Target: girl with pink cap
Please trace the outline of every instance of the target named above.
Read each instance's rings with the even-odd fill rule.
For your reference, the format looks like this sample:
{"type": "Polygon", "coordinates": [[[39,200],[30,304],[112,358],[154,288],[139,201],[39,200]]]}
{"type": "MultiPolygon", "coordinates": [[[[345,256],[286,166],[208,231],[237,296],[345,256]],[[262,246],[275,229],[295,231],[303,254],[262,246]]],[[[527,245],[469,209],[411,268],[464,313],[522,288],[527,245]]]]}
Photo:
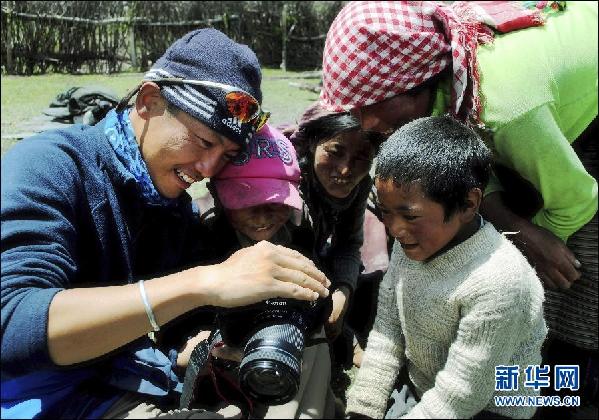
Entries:
{"type": "Polygon", "coordinates": [[[212,191],[220,203],[228,221],[234,230],[241,246],[263,240],[274,242],[289,242],[285,239],[289,233],[285,226],[288,221],[292,220],[298,223],[301,215],[303,204],[299,191],[300,173],[295,151],[291,143],[278,130],[266,124],[252,139],[247,150],[241,153],[212,180],[213,186],[212,191]]]}
{"type": "MultiPolygon", "coordinates": [[[[247,149],[236,156],[219,174],[212,178],[209,187],[216,206],[202,214],[203,225],[208,229],[207,233],[212,239],[211,252],[215,260],[223,260],[239,249],[250,246],[261,241],[267,241],[294,249],[311,257],[313,238],[307,230],[298,228],[303,212],[303,202],[299,192],[300,169],[293,145],[283,134],[273,127],[267,124],[250,139],[247,149]]],[[[252,401],[251,415],[263,415],[257,413],[264,411],[264,417],[285,418],[294,418],[307,415],[326,418],[334,416],[334,398],[330,385],[331,365],[328,345],[324,336],[322,321],[315,321],[315,328],[308,328],[306,335],[315,330],[311,337],[317,344],[306,346],[301,357],[302,364],[298,391],[293,400],[281,405],[267,405],[252,401]]],[[[212,354],[222,358],[234,359],[243,363],[241,349],[223,347],[213,350],[212,354]]],[[[323,319],[328,306],[323,304],[316,319],[323,319]]],[[[247,317],[253,317],[252,313],[247,312],[247,317]]]]}

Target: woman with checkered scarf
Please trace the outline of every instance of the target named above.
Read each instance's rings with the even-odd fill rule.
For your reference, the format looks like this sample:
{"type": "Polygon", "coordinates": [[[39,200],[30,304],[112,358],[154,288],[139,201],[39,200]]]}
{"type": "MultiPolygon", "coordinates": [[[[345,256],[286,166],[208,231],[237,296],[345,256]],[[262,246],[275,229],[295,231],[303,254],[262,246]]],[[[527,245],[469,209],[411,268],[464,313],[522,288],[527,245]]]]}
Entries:
{"type": "Polygon", "coordinates": [[[486,191],[481,210],[485,218],[506,234],[531,262],[545,286],[545,313],[550,329],[551,344],[545,363],[580,364],[581,377],[596,378],[597,324],[597,207],[596,150],[590,139],[594,131],[597,112],[597,2],[526,2],[351,2],[339,13],[329,30],[323,56],[323,87],[320,104],[333,112],[350,111],[360,119],[362,127],[389,134],[415,118],[448,113],[476,128],[494,151],[495,173],[486,191]]]}

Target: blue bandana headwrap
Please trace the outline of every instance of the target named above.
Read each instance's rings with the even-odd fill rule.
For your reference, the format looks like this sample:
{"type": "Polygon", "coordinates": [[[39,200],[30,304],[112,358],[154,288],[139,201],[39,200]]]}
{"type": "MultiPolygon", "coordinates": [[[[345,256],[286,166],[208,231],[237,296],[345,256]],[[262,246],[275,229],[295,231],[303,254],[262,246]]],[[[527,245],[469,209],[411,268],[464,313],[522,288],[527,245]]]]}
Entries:
{"type": "Polygon", "coordinates": [[[106,116],[105,120],[104,131],[119,160],[124,166],[127,171],[134,177],[137,182],[144,201],[148,204],[167,206],[173,206],[178,200],[163,197],[156,189],[152,181],[146,164],[141,155],[129,117],[129,111],[117,112],[113,108],[106,116]]]}

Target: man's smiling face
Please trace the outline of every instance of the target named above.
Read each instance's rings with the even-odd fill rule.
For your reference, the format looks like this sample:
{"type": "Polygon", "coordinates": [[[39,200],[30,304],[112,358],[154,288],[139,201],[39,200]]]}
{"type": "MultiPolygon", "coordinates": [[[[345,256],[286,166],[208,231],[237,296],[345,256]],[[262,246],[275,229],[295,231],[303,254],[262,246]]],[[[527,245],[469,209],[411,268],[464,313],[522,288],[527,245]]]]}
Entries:
{"type": "Polygon", "coordinates": [[[176,198],[194,182],[213,176],[220,171],[229,160],[235,157],[240,149],[239,145],[219,134],[188,114],[182,111],[170,112],[167,108],[166,100],[162,97],[157,87],[148,89],[139,94],[148,95],[141,100],[145,108],[132,111],[132,120],[141,152],[155,187],[162,196],[169,198],[176,198]]]}

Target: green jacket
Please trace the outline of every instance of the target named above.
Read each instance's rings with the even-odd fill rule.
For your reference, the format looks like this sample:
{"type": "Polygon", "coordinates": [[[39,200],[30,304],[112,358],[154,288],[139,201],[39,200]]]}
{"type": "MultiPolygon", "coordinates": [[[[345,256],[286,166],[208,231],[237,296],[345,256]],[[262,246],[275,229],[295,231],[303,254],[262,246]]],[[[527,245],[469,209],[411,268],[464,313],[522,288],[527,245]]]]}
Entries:
{"type": "MultiPolygon", "coordinates": [[[[565,241],[592,218],[597,210],[597,181],[587,173],[571,145],[597,115],[598,108],[597,31],[597,2],[568,2],[564,12],[548,17],[545,25],[512,32],[496,36],[492,44],[482,45],[477,50],[481,79],[480,90],[483,106],[481,120],[492,132],[494,157],[495,161],[517,172],[540,192],[543,199],[543,207],[533,218],[533,223],[547,229],[565,241]]],[[[448,96],[448,85],[441,85],[434,107],[434,114],[445,112],[448,96]]],[[[502,190],[499,181],[493,176],[484,194],[502,190]]]]}

